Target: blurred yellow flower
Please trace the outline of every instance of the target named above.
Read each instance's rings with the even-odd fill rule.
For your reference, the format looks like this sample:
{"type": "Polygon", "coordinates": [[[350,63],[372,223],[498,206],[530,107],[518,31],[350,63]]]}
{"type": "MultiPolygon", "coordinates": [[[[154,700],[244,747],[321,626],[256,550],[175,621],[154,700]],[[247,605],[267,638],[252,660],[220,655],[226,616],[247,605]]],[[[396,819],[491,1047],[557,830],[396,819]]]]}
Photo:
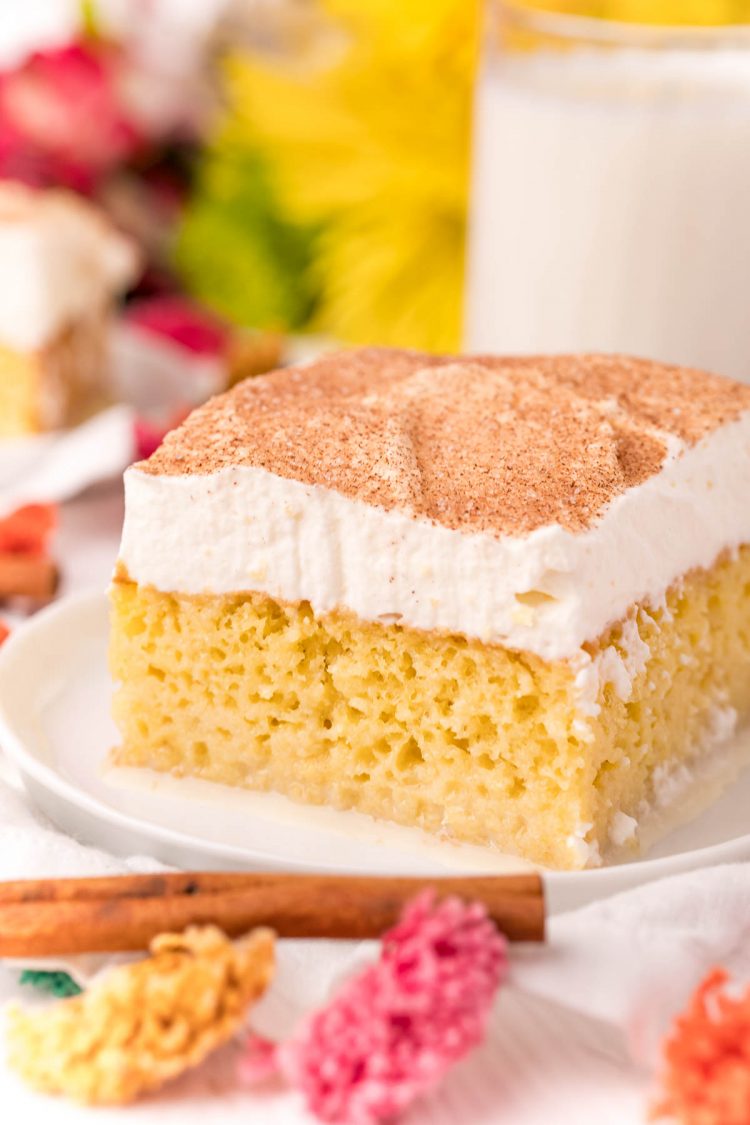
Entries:
{"type": "MultiPolygon", "coordinates": [[[[226,63],[230,112],[209,161],[207,183],[221,186],[187,223],[181,262],[195,290],[233,316],[258,321],[275,317],[352,342],[373,342],[448,351],[460,345],[465,233],[468,199],[472,88],[478,54],[481,0],[320,0],[321,34],[310,39],[316,48],[286,55],[256,52],[238,53],[226,63]],[[253,153],[247,167],[260,163],[268,193],[256,192],[271,219],[265,225],[250,216],[235,239],[227,216],[241,217],[240,197],[250,194],[241,185],[239,153],[253,153]],[[286,260],[273,255],[279,247],[286,260]]],[[[750,0],[542,0],[529,6],[562,12],[650,22],[698,23],[750,21],[750,0]]]]}
{"type": "Polygon", "coordinates": [[[230,145],[245,137],[269,157],[280,208],[295,223],[320,225],[312,267],[319,299],[314,328],[351,341],[408,344],[434,349],[454,348],[459,340],[470,135],[471,92],[477,46],[478,10],[477,0],[416,0],[405,6],[401,0],[325,0],[326,15],[348,32],[337,59],[308,60],[308,65],[243,56],[231,60],[228,73],[235,115],[225,138],[230,145]]]}
{"type": "Polygon", "coordinates": [[[634,22],[658,24],[704,25],[738,23],[750,21],[750,0],[603,0],[587,2],[578,0],[540,0],[526,6],[545,10],[634,22]]]}

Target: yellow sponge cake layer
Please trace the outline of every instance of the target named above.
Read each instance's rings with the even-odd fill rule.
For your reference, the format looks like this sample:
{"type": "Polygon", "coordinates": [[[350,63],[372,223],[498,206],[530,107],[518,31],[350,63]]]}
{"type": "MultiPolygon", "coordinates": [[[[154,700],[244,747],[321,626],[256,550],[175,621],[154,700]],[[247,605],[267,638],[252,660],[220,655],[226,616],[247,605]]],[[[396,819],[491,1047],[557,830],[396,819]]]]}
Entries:
{"type": "Polygon", "coordinates": [[[107,369],[107,341],[108,319],[106,312],[98,308],[68,325],[40,350],[25,352],[0,345],[0,437],[15,437],[47,431],[78,422],[105,400],[104,376],[107,369]]]}
{"type": "Polygon", "coordinates": [[[37,421],[40,377],[41,373],[39,357],[33,353],[25,353],[0,345],[0,438],[13,437],[35,432],[39,429],[37,421]]]}
{"type": "Polygon", "coordinates": [[[465,637],[361,620],[347,611],[316,615],[308,603],[282,604],[261,593],[212,596],[170,594],[133,583],[122,573],[113,586],[111,665],[118,687],[114,713],[123,738],[117,761],[236,785],[277,790],[297,800],[353,809],[466,841],[518,853],[555,868],[579,868],[618,846],[636,845],[636,823],[674,796],[674,788],[750,708],[750,550],[745,548],[706,571],[695,571],[671,588],[661,609],[635,606],[631,616],[584,652],[585,663],[552,662],[465,637]]]}

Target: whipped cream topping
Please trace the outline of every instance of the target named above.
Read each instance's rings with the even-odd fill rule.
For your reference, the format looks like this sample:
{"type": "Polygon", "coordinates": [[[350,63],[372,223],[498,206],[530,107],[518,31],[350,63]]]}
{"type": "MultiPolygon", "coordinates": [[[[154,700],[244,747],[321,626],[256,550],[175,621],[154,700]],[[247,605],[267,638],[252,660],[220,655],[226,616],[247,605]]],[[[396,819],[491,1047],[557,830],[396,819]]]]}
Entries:
{"type": "Polygon", "coordinates": [[[611,500],[659,472],[669,452],[676,452],[750,409],[750,387],[706,373],[626,356],[592,355],[517,357],[437,356],[393,349],[363,348],[339,352],[242,383],[193,412],[141,468],[155,475],[209,474],[228,467],[254,466],[294,481],[325,488],[382,509],[401,511],[465,533],[480,532],[517,537],[556,523],[575,533],[592,525],[611,500]]]}
{"type": "Polygon", "coordinates": [[[308,600],[318,614],[346,608],[365,620],[402,623],[419,629],[458,632],[553,660],[575,658],[584,642],[596,639],[637,601],[658,602],[672,583],[691,569],[711,566],[720,554],[750,541],[750,411],[689,444],[671,436],[662,468],[641,483],[614,497],[588,528],[574,532],[555,522],[518,535],[454,529],[394,508],[384,509],[321,486],[293,480],[252,465],[225,466],[209,473],[159,474],[134,467],[126,472],[126,514],[120,558],[131,579],[167,592],[208,595],[257,590],[283,601],[308,600]]]}
{"type": "Polygon", "coordinates": [[[35,191],[15,183],[0,183],[0,343],[21,350],[31,350],[42,346],[70,321],[90,310],[104,308],[112,296],[128,286],[137,276],[138,257],[134,244],[114,229],[96,208],[73,195],[59,190],[35,191]]]}

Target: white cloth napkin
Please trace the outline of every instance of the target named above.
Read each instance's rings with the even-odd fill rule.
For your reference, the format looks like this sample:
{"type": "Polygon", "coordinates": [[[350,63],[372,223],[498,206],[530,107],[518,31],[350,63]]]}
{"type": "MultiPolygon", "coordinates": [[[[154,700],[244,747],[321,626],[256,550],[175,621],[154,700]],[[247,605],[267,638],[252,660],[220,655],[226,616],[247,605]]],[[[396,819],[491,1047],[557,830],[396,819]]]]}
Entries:
{"type": "Polygon", "coordinates": [[[520,989],[619,1027],[626,1035],[635,1060],[646,1065],[655,1065],[659,1055],[659,1045],[675,1014],[682,1009],[696,985],[710,968],[722,964],[739,983],[750,983],[750,863],[717,866],[666,878],[550,919],[548,948],[540,957],[527,947],[519,950],[514,963],[514,981],[520,989]]]}
{"type": "MultiPolygon", "coordinates": [[[[544,1116],[524,1116],[519,1102],[510,1117],[500,1111],[507,1104],[508,1066],[521,1066],[508,1056],[526,1036],[527,1082],[537,1073],[529,1062],[545,1039],[555,1038],[546,1071],[574,1048],[565,1042],[565,1030],[574,1015],[594,1018],[596,1031],[586,1049],[603,1065],[620,1073],[629,1067],[619,1037],[630,1043],[633,1061],[626,1095],[632,1099],[627,1116],[618,1116],[610,1106],[606,1121],[640,1121],[646,1104],[635,1066],[647,1073],[656,1063],[660,1038],[706,970],[722,962],[739,981],[750,980],[750,863],[685,873],[550,919],[548,944],[543,947],[512,947],[512,986],[502,992],[488,1043],[446,1083],[446,1091],[425,1102],[408,1120],[445,1125],[449,1121],[543,1122],[544,1116]],[[477,1117],[464,1116],[463,1098],[468,1106],[485,1107],[477,1117]],[[454,1118],[444,1105],[454,1105],[454,1118]]],[[[123,861],[64,836],[32,808],[10,774],[0,780],[0,879],[97,874],[154,869],[154,861],[142,856],[123,861]]],[[[341,978],[377,953],[375,943],[281,942],[278,976],[269,994],[254,1012],[254,1026],[273,1037],[286,1034],[303,1012],[321,1003],[341,978]]],[[[272,1122],[296,1123],[308,1121],[295,1095],[276,1087],[258,1094],[235,1089],[232,1049],[172,1090],[133,1111],[147,1120],[178,1103],[181,1122],[192,1120],[193,1110],[230,1124],[235,1113],[248,1125],[272,1122]],[[215,1110],[208,1095],[218,1082],[224,1093],[215,1110]],[[176,1096],[181,1091],[191,1096],[187,1104],[176,1096]]],[[[23,1111],[41,1100],[0,1069],[0,1095],[11,1097],[23,1111]]],[[[29,994],[19,987],[15,965],[0,969],[0,1001],[29,994]]],[[[99,968],[98,959],[82,960],[65,966],[84,979],[99,968]]],[[[558,1104],[556,1122],[598,1120],[576,1112],[568,1118],[558,1104]]],[[[71,1109],[55,1101],[54,1120],[66,1121],[71,1109]]],[[[111,1111],[95,1111],[92,1119],[106,1118],[111,1111]]],[[[571,1076],[567,1066],[560,1072],[561,1083],[571,1076]]],[[[628,1102],[621,1093],[618,1113],[628,1102]]],[[[550,1090],[549,1110],[556,1105],[550,1090]]]]}
{"type": "Polygon", "coordinates": [[[71,430],[2,442],[0,446],[0,517],[27,503],[60,503],[73,497],[94,484],[120,475],[134,457],[134,412],[129,406],[119,405],[105,410],[71,430]]]}

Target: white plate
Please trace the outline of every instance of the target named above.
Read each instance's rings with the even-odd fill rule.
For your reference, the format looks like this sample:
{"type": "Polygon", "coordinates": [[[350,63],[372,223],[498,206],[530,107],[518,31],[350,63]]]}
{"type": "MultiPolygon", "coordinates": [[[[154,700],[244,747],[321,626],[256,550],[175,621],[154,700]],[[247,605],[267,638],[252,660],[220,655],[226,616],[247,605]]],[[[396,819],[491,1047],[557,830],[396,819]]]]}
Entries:
{"type": "MultiPolygon", "coordinates": [[[[529,869],[520,861],[485,849],[444,844],[418,831],[389,825],[359,814],[297,805],[278,795],[246,792],[195,780],[180,780],[143,770],[112,770],[106,758],[118,735],[109,714],[112,687],[106,666],[107,600],[100,593],[72,596],[48,608],[11,636],[0,653],[0,742],[20,771],[32,799],[62,830],[118,854],[145,853],[174,866],[201,868],[234,867],[261,870],[313,870],[428,874],[529,869]]],[[[550,909],[561,910],[675,872],[749,857],[750,771],[746,770],[719,800],[689,824],[671,833],[644,859],[612,867],[572,873],[545,873],[550,909]]]]}

